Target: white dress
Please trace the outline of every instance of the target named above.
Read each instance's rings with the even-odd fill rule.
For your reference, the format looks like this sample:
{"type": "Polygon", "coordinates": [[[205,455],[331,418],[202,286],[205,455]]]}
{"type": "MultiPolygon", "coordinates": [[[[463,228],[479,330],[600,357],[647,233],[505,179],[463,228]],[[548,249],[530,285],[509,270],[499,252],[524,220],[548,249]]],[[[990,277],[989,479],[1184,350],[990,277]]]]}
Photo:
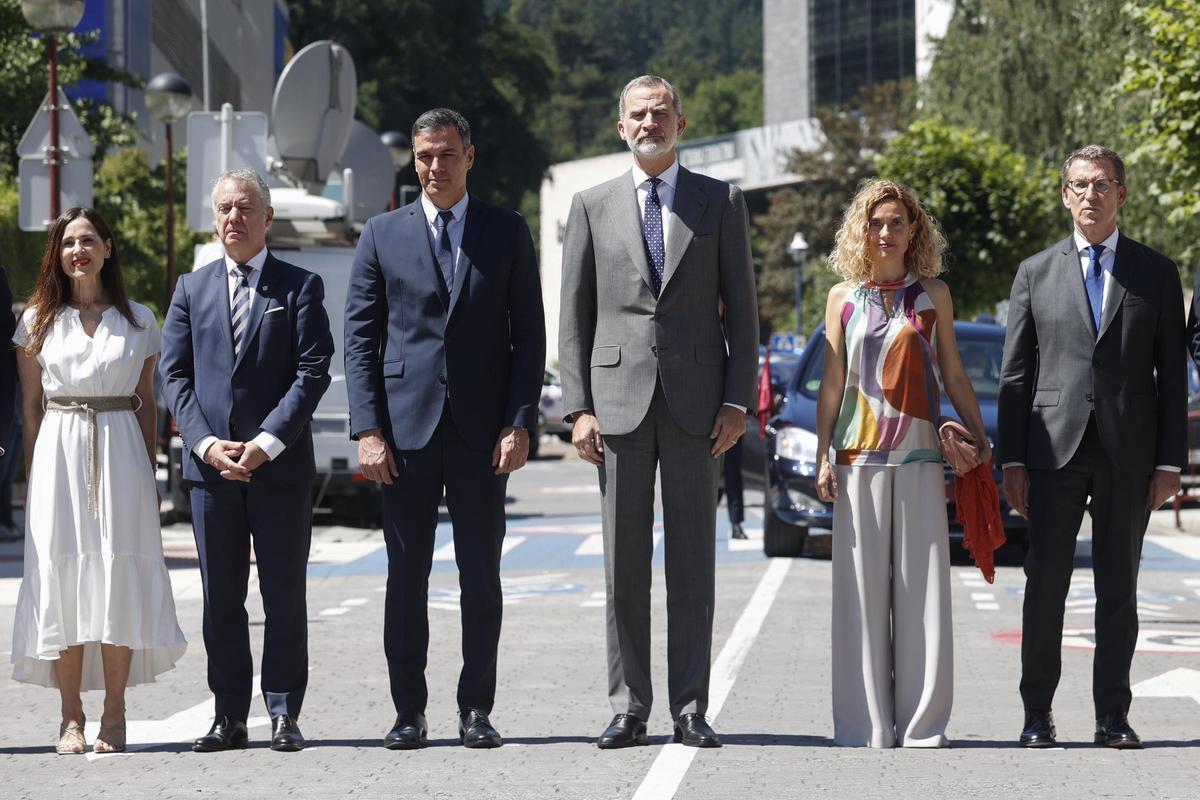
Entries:
{"type": "MultiPolygon", "coordinates": [[[[53,667],[62,649],[84,643],[82,690],[104,688],[100,643],[128,646],[134,651],[128,685],[144,684],[175,665],[187,647],[177,622],[169,575],[164,562],[155,479],[135,413],[127,410],[95,414],[98,435],[96,513],[88,511],[87,469],[88,421],[83,411],[45,411],[35,443],[26,508],[24,570],[16,611],[11,658],[15,680],[51,687],[58,686],[53,667]]],[[[152,311],[134,302],[130,305],[141,328],[134,327],[114,306],[104,312],[93,338],[86,335],[77,310],[66,306],[58,313],[38,355],[45,398],[133,396],[146,359],[159,351],[160,333],[152,311]]],[[[34,311],[31,307],[23,313],[13,340],[20,346],[27,341],[34,311]]]]}

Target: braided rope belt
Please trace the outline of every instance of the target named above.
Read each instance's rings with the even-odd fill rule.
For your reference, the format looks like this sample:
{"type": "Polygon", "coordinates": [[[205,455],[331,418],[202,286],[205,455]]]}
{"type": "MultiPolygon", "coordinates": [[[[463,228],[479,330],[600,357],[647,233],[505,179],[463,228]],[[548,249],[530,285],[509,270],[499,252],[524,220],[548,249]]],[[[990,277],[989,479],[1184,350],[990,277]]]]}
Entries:
{"type": "Polygon", "coordinates": [[[135,396],[111,396],[109,397],[61,397],[49,398],[46,403],[46,409],[50,411],[67,412],[81,412],[86,415],[88,427],[88,442],[85,465],[88,494],[88,512],[95,517],[98,512],[98,502],[97,495],[99,471],[98,456],[98,430],[95,416],[100,413],[123,411],[137,411],[140,407],[140,399],[135,396]]]}

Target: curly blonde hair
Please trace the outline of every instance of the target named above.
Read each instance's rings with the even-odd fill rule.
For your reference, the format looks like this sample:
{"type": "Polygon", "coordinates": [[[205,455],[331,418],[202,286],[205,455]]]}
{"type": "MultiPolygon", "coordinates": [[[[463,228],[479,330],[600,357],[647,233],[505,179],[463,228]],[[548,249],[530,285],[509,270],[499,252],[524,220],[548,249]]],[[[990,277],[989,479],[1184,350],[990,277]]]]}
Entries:
{"type": "Polygon", "coordinates": [[[947,245],[935,219],[927,212],[914,192],[902,184],[886,180],[872,179],[863,183],[844,213],[842,222],[836,234],[835,248],[828,258],[829,268],[848,281],[863,283],[871,280],[871,263],[868,245],[869,218],[879,204],[886,201],[897,201],[905,207],[911,228],[911,234],[904,258],[907,269],[921,278],[933,278],[944,271],[943,258],[947,245]]]}

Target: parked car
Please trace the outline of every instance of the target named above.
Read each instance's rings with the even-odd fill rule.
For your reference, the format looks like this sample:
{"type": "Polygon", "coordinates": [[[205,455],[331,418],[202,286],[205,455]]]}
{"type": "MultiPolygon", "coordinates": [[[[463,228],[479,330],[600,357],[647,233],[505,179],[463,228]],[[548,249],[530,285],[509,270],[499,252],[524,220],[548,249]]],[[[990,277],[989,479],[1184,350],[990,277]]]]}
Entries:
{"type": "MultiPolygon", "coordinates": [[[[747,486],[762,488],[766,485],[764,439],[760,434],[760,426],[756,407],[747,408],[747,430],[742,439],[743,455],[743,478],[747,486]]],[[[802,358],[802,352],[782,351],[771,351],[770,356],[772,395],[772,409],[780,410],[786,401],[786,394],[796,369],[802,358]]],[[[766,358],[766,351],[762,350],[759,357],[758,374],[760,381],[766,358]]]]}
{"type": "MultiPolygon", "coordinates": [[[[767,481],[764,503],[764,551],[769,556],[801,556],[807,551],[828,552],[829,540],[819,541],[832,535],[832,505],[819,500],[815,484],[817,452],[816,413],[817,394],[822,376],[825,351],[824,326],[820,325],[811,336],[787,390],[785,402],[769,423],[764,444],[767,481]]],[[[997,421],[996,406],[1005,332],[1000,326],[955,321],[955,332],[964,366],[976,393],[988,437],[995,442],[997,421]]],[[[1008,507],[1001,492],[1001,512],[1008,541],[1023,544],[1026,540],[1026,521],[1008,507]]],[[[954,522],[953,475],[947,468],[947,506],[952,540],[961,542],[962,528],[954,522]]],[[[942,415],[957,416],[943,390],[942,397],[942,415]]],[[[1002,472],[997,468],[994,474],[999,488],[1002,472]]]]}
{"type": "Polygon", "coordinates": [[[547,367],[544,372],[544,381],[539,404],[539,433],[553,435],[565,442],[571,442],[572,426],[563,420],[564,411],[562,397],[562,387],[559,374],[554,369],[547,367]]]}

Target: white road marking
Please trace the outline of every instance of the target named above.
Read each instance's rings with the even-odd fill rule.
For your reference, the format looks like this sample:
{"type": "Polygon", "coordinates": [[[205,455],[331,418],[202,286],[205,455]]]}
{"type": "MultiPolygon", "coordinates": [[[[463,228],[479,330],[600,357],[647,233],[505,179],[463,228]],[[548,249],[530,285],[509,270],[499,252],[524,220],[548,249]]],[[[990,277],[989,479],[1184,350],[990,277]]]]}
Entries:
{"type": "Polygon", "coordinates": [[[1141,682],[1132,686],[1132,695],[1138,697],[1163,697],[1168,698],[1189,697],[1200,704],[1200,671],[1187,668],[1177,668],[1156,677],[1141,682]]]}
{"type": "Polygon", "coordinates": [[[992,611],[999,610],[1000,607],[998,603],[990,602],[980,602],[975,604],[978,610],[983,610],[992,611]]]}
{"type": "MultiPolygon", "coordinates": [[[[434,552],[432,560],[435,562],[451,562],[455,561],[455,552],[453,539],[452,539],[434,552]]],[[[503,542],[501,552],[502,557],[525,541],[527,537],[521,536],[506,536],[503,542]]]]}
{"type": "Polygon", "coordinates": [[[588,599],[582,602],[580,606],[585,608],[602,607],[606,606],[606,592],[593,592],[588,599]]]}
{"type": "MultiPolygon", "coordinates": [[[[594,533],[587,536],[575,550],[574,555],[579,556],[602,556],[604,552],[603,543],[603,537],[602,533],[594,533]]],[[[653,548],[656,550],[663,537],[663,532],[659,530],[653,533],[653,548]]]]}
{"type": "Polygon", "coordinates": [[[1200,579],[1192,578],[1183,579],[1184,585],[1191,587],[1200,587],[1200,579]]]}
{"type": "Polygon", "coordinates": [[[353,607],[365,605],[369,600],[366,598],[350,598],[342,601],[341,605],[344,606],[353,607]]]}
{"type": "Polygon", "coordinates": [[[339,616],[349,612],[351,608],[342,606],[343,607],[338,607],[326,608],[319,612],[319,616],[325,617],[326,616],[339,616]]]}
{"type": "MultiPolygon", "coordinates": [[[[712,721],[717,718],[737,678],[737,674],[755,640],[792,564],[793,559],[773,559],[769,565],[712,667],[708,716],[712,721]]],[[[661,750],[634,796],[632,800],[671,800],[699,749],[676,744],[667,744],[661,750]]]]}
{"type": "MultiPolygon", "coordinates": [[[[143,750],[157,745],[191,740],[205,733],[212,723],[215,713],[214,699],[210,697],[204,701],[162,720],[128,720],[127,725],[127,752],[143,750]]],[[[89,742],[93,742],[99,731],[100,722],[98,717],[86,724],[86,737],[89,742]]],[[[251,717],[246,724],[251,728],[268,725],[271,721],[266,717],[251,717]]],[[[252,681],[252,699],[260,695],[261,675],[255,675],[252,681]]],[[[98,754],[88,751],[87,760],[116,757],[123,754],[98,754]]]]}
{"type": "Polygon", "coordinates": [[[763,546],[763,528],[743,527],[743,530],[746,534],[748,538],[744,539],[736,539],[730,538],[728,541],[728,550],[732,552],[741,551],[761,550],[763,546]]]}
{"type": "Polygon", "coordinates": [[[599,484],[580,484],[582,485],[550,486],[534,487],[527,490],[530,492],[536,494],[568,495],[575,494],[587,495],[588,494],[600,494],[599,484]]]}
{"type": "Polygon", "coordinates": [[[1147,541],[1165,548],[1188,559],[1200,561],[1200,538],[1191,536],[1151,534],[1144,537],[1147,541]]]}
{"type": "Polygon", "coordinates": [[[971,597],[972,601],[994,601],[995,597],[993,593],[989,592],[972,592],[971,597]]]}

